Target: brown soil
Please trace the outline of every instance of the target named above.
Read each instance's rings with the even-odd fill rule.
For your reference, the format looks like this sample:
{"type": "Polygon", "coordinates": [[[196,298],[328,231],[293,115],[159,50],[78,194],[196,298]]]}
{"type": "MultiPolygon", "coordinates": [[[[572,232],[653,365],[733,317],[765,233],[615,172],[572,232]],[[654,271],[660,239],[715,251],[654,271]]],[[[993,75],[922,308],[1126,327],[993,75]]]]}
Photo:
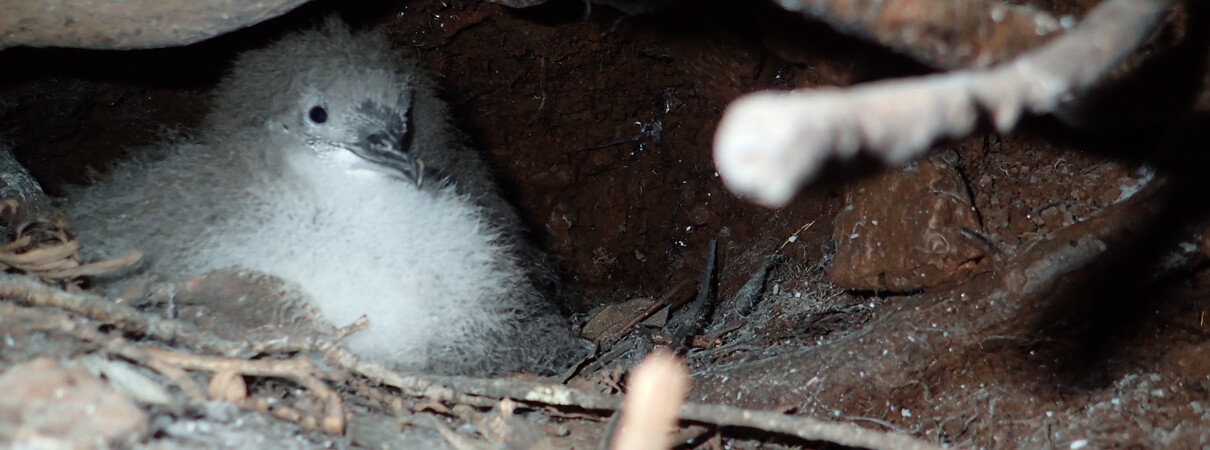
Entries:
{"type": "MultiPolygon", "coordinates": [[[[949,144],[981,229],[973,230],[984,257],[907,293],[838,290],[823,276],[835,249],[832,226],[853,180],[871,172],[865,167],[837,167],[828,181],[806,188],[789,207],[772,212],[728,194],[715,173],[710,152],[714,126],[730,100],[753,90],[838,85],[925,72],[925,68],[876,46],[855,40],[761,2],[685,1],[652,16],[628,16],[598,5],[588,13],[579,1],[560,1],[523,11],[470,0],[418,1],[397,7],[389,25],[394,37],[438,77],[465,131],[487,154],[539,241],[562,264],[578,312],[640,296],[658,297],[676,284],[701,276],[709,240],[719,239],[719,311],[768,257],[804,224],[815,222],[782,250],[787,258],[769,273],[760,303],[744,328],[715,349],[695,351],[693,399],[853,422],[863,427],[904,431],[928,441],[974,447],[1065,448],[1083,439],[1092,447],[1190,448],[1210,445],[1210,340],[1206,323],[1210,278],[1194,233],[1206,211],[1204,181],[1182,181],[1152,196],[1166,208],[1108,241],[1123,249],[1045,289],[1031,292],[1015,275],[1050,257],[1039,252],[1053,241],[1079,238],[1070,228],[1102,213],[1134,220],[1129,196],[1157,177],[1197,174],[1201,169],[1175,149],[1200,148],[1206,128],[1202,37],[1160,32],[1146,73],[1109,90],[1105,106],[1092,106],[1109,126],[1073,133],[1050,119],[1031,120],[1017,135],[987,133],[949,144]],[[1193,106],[1193,119],[1173,113],[1193,106]]],[[[0,53],[0,66],[30,68],[0,74],[0,131],[14,143],[19,157],[48,188],[84,180],[84,167],[94,167],[173,128],[187,134],[205,108],[204,99],[231,55],[305,19],[291,17],[184,49],[123,53],[17,49],[0,53]]],[[[1064,14],[1085,12],[1091,2],[1052,0],[1034,6],[1064,14]]],[[[739,448],[759,448],[760,435],[734,438],[739,448]]]]}

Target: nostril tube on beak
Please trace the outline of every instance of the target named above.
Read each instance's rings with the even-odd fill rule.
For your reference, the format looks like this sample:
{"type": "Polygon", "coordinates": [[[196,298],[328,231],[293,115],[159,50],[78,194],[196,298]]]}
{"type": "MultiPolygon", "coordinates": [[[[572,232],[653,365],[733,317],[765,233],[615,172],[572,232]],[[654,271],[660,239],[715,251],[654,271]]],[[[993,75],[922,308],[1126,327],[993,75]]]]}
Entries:
{"type": "Polygon", "coordinates": [[[383,133],[376,133],[369,135],[366,139],[369,144],[376,146],[382,146],[386,144],[388,140],[387,134],[383,133]]]}
{"type": "Polygon", "coordinates": [[[357,144],[347,147],[350,151],[369,162],[378,166],[380,170],[416,184],[419,188],[423,183],[422,164],[399,139],[399,135],[389,130],[374,129],[365,131],[357,144]]]}

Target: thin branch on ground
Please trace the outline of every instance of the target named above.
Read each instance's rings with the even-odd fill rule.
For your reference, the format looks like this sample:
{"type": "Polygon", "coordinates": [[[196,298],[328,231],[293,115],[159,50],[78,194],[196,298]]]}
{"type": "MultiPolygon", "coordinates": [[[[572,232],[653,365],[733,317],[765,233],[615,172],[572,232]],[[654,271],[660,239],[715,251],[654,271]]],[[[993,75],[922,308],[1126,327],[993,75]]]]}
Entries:
{"type": "Polygon", "coordinates": [[[310,336],[305,339],[292,339],[288,337],[251,342],[230,341],[209,333],[201,332],[188,323],[157,317],[140,311],[130,306],[90,293],[70,293],[41,283],[29,277],[0,273],[0,298],[28,305],[53,307],[75,313],[87,318],[111,324],[125,332],[146,335],[164,343],[181,342],[192,348],[227,356],[263,353],[320,352],[336,347],[343,338],[368,326],[368,319],[362,317],[353,323],[339,329],[332,335],[310,336]]]}
{"type": "Polygon", "coordinates": [[[745,427],[810,440],[831,442],[845,446],[875,449],[927,450],[938,450],[942,448],[925,442],[905,434],[867,429],[851,424],[831,422],[768,411],[757,411],[721,405],[706,405],[690,403],[683,406],[679,415],[684,420],[722,426],[745,427]]]}
{"type": "Polygon", "coordinates": [[[242,349],[234,344],[215,344],[223,341],[216,337],[200,334],[192,327],[181,322],[154,317],[127,305],[115,302],[104,297],[88,293],[70,293],[41,283],[29,277],[9,274],[0,274],[0,298],[26,305],[53,307],[75,313],[87,318],[109,323],[126,332],[146,335],[160,341],[170,343],[180,340],[211,351],[217,350],[225,355],[229,352],[235,353],[242,349]]]}
{"type": "MultiPolygon", "coordinates": [[[[373,381],[400,389],[406,395],[451,403],[459,403],[488,408],[493,406],[501,399],[510,398],[523,403],[558,406],[610,413],[620,408],[622,400],[615,396],[594,393],[559,385],[528,381],[445,376],[434,376],[396,373],[376,364],[359,360],[342,349],[336,348],[336,355],[329,354],[328,363],[337,363],[351,372],[361,374],[373,381]]],[[[866,429],[853,425],[823,421],[815,419],[715,405],[687,403],[681,407],[679,418],[685,421],[722,426],[741,426],[809,440],[825,441],[874,449],[932,449],[939,448],[906,435],[866,429]]]]}
{"type": "Polygon", "coordinates": [[[706,260],[706,266],[699,282],[696,299],[688,307],[685,312],[683,322],[677,326],[670,327],[670,343],[675,349],[687,344],[685,339],[707,324],[708,317],[713,308],[711,300],[718,295],[712,296],[717,262],[717,239],[713,239],[709,242],[706,260]]]}
{"type": "Polygon", "coordinates": [[[195,355],[151,347],[147,347],[143,349],[150,359],[168,365],[195,371],[199,370],[214,373],[234,373],[247,376],[272,377],[290,379],[303,386],[320,398],[324,405],[322,416],[318,420],[318,429],[330,434],[341,434],[344,429],[343,402],[340,395],[325,384],[319,377],[320,369],[306,357],[281,360],[251,360],[195,355]]]}
{"type": "MultiPolygon", "coordinates": [[[[144,345],[135,344],[118,336],[109,336],[61,312],[19,307],[9,302],[0,302],[0,313],[3,317],[29,320],[36,327],[69,335],[101,345],[106,352],[131,360],[159,373],[178,386],[188,398],[199,401],[208,398],[202,389],[182,370],[207,371],[217,374],[228,373],[244,376],[274,377],[292,380],[314,393],[324,404],[323,415],[317,418],[300,414],[297,422],[311,429],[318,429],[330,434],[340,434],[344,428],[343,400],[340,395],[319,379],[318,375],[320,371],[309,359],[302,357],[285,360],[252,360],[195,355],[144,345]],[[313,421],[315,426],[306,426],[313,421]]],[[[255,410],[261,410],[257,402],[237,402],[240,406],[255,410]]]]}
{"type": "MultiPolygon", "coordinates": [[[[15,230],[15,235],[12,241],[0,247],[0,269],[11,269],[37,276],[44,280],[63,280],[106,273],[136,264],[142,257],[141,252],[133,251],[119,257],[88,263],[82,263],[78,251],[80,247],[79,241],[68,234],[63,224],[53,219],[40,218],[17,224],[9,223],[5,225],[15,230]]],[[[15,199],[10,198],[0,201],[0,215],[9,214],[26,215],[20,211],[33,209],[18,203],[15,199]]]]}
{"type": "MultiPolygon", "coordinates": [[[[312,391],[324,401],[324,414],[318,419],[285,406],[270,405],[262,400],[247,399],[245,406],[255,410],[263,410],[279,418],[297,421],[300,425],[333,432],[343,428],[343,404],[339,394],[320,380],[345,381],[348,373],[357,374],[373,382],[399,389],[403,395],[439,402],[490,408],[506,398],[534,406],[549,406],[611,414],[622,406],[620,397],[579,390],[562,385],[519,380],[404,374],[356,357],[330,339],[300,341],[276,340],[261,346],[270,349],[322,351],[326,362],[344,372],[319,368],[304,358],[285,360],[252,360],[195,355],[137,344],[84,326],[65,314],[52,311],[37,311],[41,314],[54,313],[53,328],[102,345],[109,352],[142,364],[168,378],[192,398],[203,398],[202,390],[180,369],[216,372],[233,371],[240,374],[290,379],[312,391]]],[[[688,403],[682,406],[678,418],[691,422],[721,426],[741,426],[808,439],[875,448],[931,448],[909,436],[862,429],[856,426],[721,406],[688,403]],[[890,446],[878,446],[884,441],[890,446]]],[[[151,317],[97,296],[62,292],[24,277],[0,275],[0,297],[28,305],[54,307],[117,326],[122,331],[143,333],[158,340],[169,341],[197,332],[178,322],[151,317]]],[[[216,337],[194,336],[185,344],[208,343],[201,350],[248,350],[253,344],[227,342],[216,337]]],[[[0,316],[19,317],[17,310],[35,310],[0,301],[0,316]]],[[[344,328],[341,334],[346,335],[365,325],[359,322],[344,328]]]]}
{"type": "Polygon", "coordinates": [[[0,316],[10,320],[18,320],[32,328],[74,336],[83,341],[95,343],[107,352],[137,362],[162,375],[182,390],[186,397],[195,400],[205,400],[205,392],[183,371],[178,368],[159,364],[151,359],[141,347],[130,343],[122,338],[105,334],[88,325],[81,319],[61,311],[50,309],[19,306],[10,302],[0,302],[0,316]]]}

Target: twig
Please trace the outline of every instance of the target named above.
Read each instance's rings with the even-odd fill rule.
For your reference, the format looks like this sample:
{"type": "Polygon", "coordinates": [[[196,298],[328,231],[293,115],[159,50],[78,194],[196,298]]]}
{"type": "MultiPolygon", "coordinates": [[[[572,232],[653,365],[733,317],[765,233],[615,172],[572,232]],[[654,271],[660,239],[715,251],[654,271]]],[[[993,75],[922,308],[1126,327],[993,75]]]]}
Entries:
{"type": "MultiPolygon", "coordinates": [[[[67,234],[63,226],[50,219],[39,219],[16,226],[16,239],[0,247],[0,268],[13,269],[34,275],[44,280],[58,280],[105,273],[135,264],[143,255],[137,251],[132,251],[120,257],[85,264],[81,264],[78,252],[80,246],[79,241],[67,234]]],[[[6,199],[0,210],[17,209],[21,208],[13,199],[6,199]]]]}
{"type": "Polygon", "coordinates": [[[1065,35],[1014,60],[987,70],[961,71],[910,79],[877,82],[846,89],[807,89],[785,93],[759,92],[736,100],[728,108],[716,131],[714,155],[719,172],[729,189],[769,208],[787,205],[800,185],[811,181],[830,157],[852,159],[862,148],[889,166],[923,155],[939,139],[961,137],[973,131],[982,113],[988,114],[999,132],[1011,131],[1025,111],[1037,114],[1053,113],[1067,97],[1087,91],[1145,38],[1172,4],[1173,0],[1107,0],[1088,15],[1084,22],[1065,35]]]}
{"type": "Polygon", "coordinates": [[[301,340],[287,336],[280,338],[247,343],[243,345],[248,353],[285,353],[326,352],[338,346],[341,341],[352,334],[365,329],[370,325],[367,317],[363,315],[351,324],[339,328],[329,336],[308,336],[301,340]]]}
{"type": "Polygon", "coordinates": [[[150,358],[161,363],[191,370],[201,370],[214,373],[229,372],[253,376],[285,378],[293,380],[316,394],[324,404],[323,415],[318,428],[327,433],[338,434],[343,432],[344,426],[343,403],[339,394],[334,391],[321,381],[316,374],[318,370],[309,358],[301,357],[285,360],[251,360],[194,355],[150,347],[144,349],[150,358]]]}
{"type": "Polygon", "coordinates": [[[387,409],[396,417],[402,417],[406,415],[403,400],[399,397],[387,394],[382,390],[369,385],[361,380],[354,377],[348,377],[344,381],[358,393],[363,398],[376,403],[381,407],[387,409]]]}
{"type": "Polygon", "coordinates": [[[40,283],[29,277],[0,273],[0,298],[28,305],[54,307],[78,314],[88,318],[109,323],[127,332],[147,335],[164,342],[173,342],[179,339],[198,345],[205,343],[208,349],[219,350],[223,353],[236,352],[242,349],[238,344],[225,342],[215,337],[209,336],[205,339],[192,328],[180,322],[162,319],[145,314],[127,305],[116,303],[103,297],[87,293],[69,293],[40,283]]]}
{"type": "MultiPolygon", "coordinates": [[[[404,395],[487,408],[494,406],[500,399],[509,398],[526,403],[576,408],[591,411],[610,412],[619,410],[621,400],[615,396],[594,393],[558,385],[527,381],[444,376],[406,375],[391,371],[373,363],[362,361],[340,348],[334,348],[327,361],[364,376],[372,381],[400,389],[404,395]]],[[[819,440],[874,449],[931,449],[938,448],[908,436],[865,429],[853,425],[833,423],[814,419],[723,406],[688,403],[681,407],[679,418],[687,421],[724,426],[742,426],[810,440],[819,440]]]]}
{"type": "Polygon", "coordinates": [[[331,425],[326,421],[330,418],[326,417],[318,419],[312,415],[304,413],[288,405],[279,405],[276,398],[258,397],[247,401],[240,406],[251,410],[271,415],[275,418],[297,424],[303,428],[309,430],[314,430],[319,429],[329,434],[339,434],[343,432],[343,427],[339,430],[327,428],[331,425]]]}
{"type": "MultiPolygon", "coordinates": [[[[722,315],[716,318],[715,323],[735,324],[743,320],[753,309],[760,298],[769,272],[777,264],[785,260],[785,256],[781,254],[780,250],[769,255],[757,270],[753,272],[749,279],[735,294],[729,304],[730,306],[722,315]]],[[[723,334],[715,334],[716,337],[723,334]]]]}
{"type": "Polygon", "coordinates": [[[866,429],[852,424],[836,423],[766,411],[756,411],[720,405],[705,405],[689,403],[681,408],[680,417],[684,420],[723,426],[744,427],[796,437],[807,440],[827,441],[845,446],[875,449],[925,450],[939,450],[941,447],[930,444],[904,434],[866,429]]]}
{"type": "Polygon", "coordinates": [[[143,334],[168,343],[181,341],[194,348],[227,356],[262,353],[321,352],[337,347],[341,339],[368,326],[368,321],[364,316],[351,324],[341,328],[332,336],[310,336],[302,340],[285,337],[253,342],[228,341],[210,333],[203,333],[186,323],[152,316],[127,305],[114,302],[106,298],[88,293],[69,293],[40,283],[28,277],[0,273],[0,298],[28,305],[53,307],[72,312],[91,319],[109,323],[128,333],[143,334]]]}
{"type": "Polygon", "coordinates": [[[199,384],[190,377],[187,372],[179,368],[162,364],[156,361],[144,361],[143,364],[148,368],[162,375],[179,388],[186,397],[196,401],[204,401],[206,398],[206,394],[199,384]]]}
{"type": "Polygon", "coordinates": [[[68,267],[56,270],[29,271],[43,279],[51,280],[68,279],[97,275],[110,272],[122,268],[130,266],[138,262],[143,256],[141,252],[137,251],[132,251],[121,256],[109,259],[83,264],[73,267],[68,267]]]}
{"type": "Polygon", "coordinates": [[[566,384],[583,370],[590,365],[590,361],[600,360],[596,358],[601,347],[598,342],[593,342],[592,348],[578,361],[573,364],[560,375],[557,378],[560,383],[566,384]]]}
{"type": "Polygon", "coordinates": [[[336,347],[325,353],[325,360],[348,371],[359,374],[374,382],[397,388],[405,395],[443,402],[461,403],[481,407],[493,407],[499,399],[510,398],[520,401],[559,406],[574,406],[589,410],[616,410],[620,403],[618,398],[573,389],[565,386],[526,381],[446,376],[432,376],[394,372],[378,364],[361,360],[342,348],[336,347]]]}
{"type": "MultiPolygon", "coordinates": [[[[634,349],[630,346],[613,346],[607,349],[604,353],[596,356],[594,361],[586,365],[579,371],[587,374],[593,374],[602,369],[607,367],[616,360],[634,349]]],[[[623,369],[624,367],[619,365],[614,367],[617,369],[623,369]]]]}
{"type": "Polygon", "coordinates": [[[85,326],[81,320],[61,311],[23,307],[7,302],[0,302],[0,317],[21,322],[32,328],[61,333],[77,337],[82,340],[99,344],[105,351],[142,364],[166,377],[169,381],[178,386],[187,397],[196,400],[205,400],[205,395],[202,389],[184,372],[176,368],[162,365],[152,360],[141,347],[130,343],[120,337],[110,336],[100,332],[94,327],[85,326]]]}
{"type": "MultiPolygon", "coordinates": [[[[15,252],[19,249],[32,243],[32,237],[25,235],[23,236],[19,236],[11,242],[0,246],[0,252],[5,253],[15,252]]],[[[10,207],[15,208],[16,201],[9,199],[0,202],[0,209],[6,209],[10,207]]]]}
{"type": "MultiPolygon", "coordinates": [[[[330,388],[316,376],[318,370],[310,360],[304,357],[287,360],[248,360],[195,355],[147,346],[135,345],[120,337],[109,336],[83,324],[60,312],[22,308],[7,302],[0,302],[0,316],[11,318],[27,318],[34,314],[43,320],[30,323],[101,344],[106,351],[139,363],[163,375],[179,387],[186,396],[194,400],[204,400],[206,396],[201,388],[181,369],[206,371],[214,373],[229,372],[245,375],[292,379],[317,395],[324,404],[323,416],[318,419],[315,427],[327,433],[338,434],[344,430],[343,402],[339,394],[330,388]]],[[[242,406],[255,409],[253,404],[245,402],[242,406]]]]}
{"type": "Polygon", "coordinates": [[[34,274],[45,280],[69,279],[83,276],[100,274],[131,265],[141,259],[141,253],[134,251],[117,258],[82,265],[78,254],[79,242],[67,234],[61,216],[55,211],[49,198],[27,169],[16,160],[8,143],[0,140],[0,200],[0,229],[5,229],[4,238],[12,238],[13,242],[0,247],[0,266],[34,274]],[[39,232],[39,228],[48,228],[50,237],[44,241],[41,236],[37,240],[30,234],[39,232]],[[34,248],[25,248],[32,244],[34,248]]]}
{"type": "MultiPolygon", "coordinates": [[[[338,346],[325,344],[325,359],[336,367],[361,375],[374,382],[397,388],[405,395],[437,401],[489,408],[506,398],[526,403],[604,412],[618,411],[621,402],[618,397],[573,389],[562,385],[513,380],[400,374],[373,363],[362,361],[338,346]]],[[[181,371],[172,368],[212,371],[234,370],[248,375],[279,377],[295,380],[324,399],[324,416],[314,425],[331,433],[343,422],[342,405],[338,394],[318,379],[321,375],[330,379],[341,379],[331,373],[323,373],[307,360],[249,361],[193,355],[136,345],[83,326],[65,314],[52,311],[37,311],[37,315],[51,318],[47,326],[102,344],[107,351],[145,365],[165,376],[193,398],[205,398],[201,389],[181,371]]],[[[786,416],[763,422],[764,414],[735,408],[689,403],[681,408],[680,419],[707,424],[743,426],[814,440],[832,440],[832,433],[852,433],[851,426],[828,423],[805,418],[786,416]],[[754,417],[746,422],[735,417],[754,417]]],[[[305,426],[315,420],[287,407],[271,407],[249,399],[250,408],[262,407],[278,418],[295,419],[305,426]]],[[[0,301],[0,315],[7,317],[22,317],[33,310],[0,301]]],[[[890,442],[915,442],[907,436],[895,436],[890,442]]],[[[868,436],[875,431],[865,430],[853,436],[868,436]]],[[[850,438],[836,443],[852,443],[854,438],[850,438]]],[[[315,340],[322,345],[331,341],[315,340]]],[[[929,448],[901,446],[898,448],[929,448]]],[[[86,311],[97,311],[89,308],[81,308],[86,311]]],[[[0,283],[1,288],[9,283],[0,283]]]]}
{"type": "MultiPolygon", "coordinates": [[[[285,360],[251,360],[195,355],[151,347],[142,347],[141,351],[147,355],[147,362],[156,367],[173,367],[217,373],[231,373],[246,376],[272,377],[290,379],[305,387],[319,397],[324,406],[323,413],[315,425],[307,428],[317,428],[329,434],[338,434],[343,432],[344,428],[343,402],[339,394],[322,382],[316,374],[318,370],[308,358],[302,357],[285,360]]],[[[254,401],[240,405],[261,411],[259,402],[254,401]]],[[[283,409],[273,414],[280,418],[288,418],[292,416],[283,409]]],[[[313,418],[309,420],[290,420],[299,423],[315,421],[313,418]]]]}
{"type": "Polygon", "coordinates": [[[802,226],[784,240],[780,246],[766,258],[761,265],[737,291],[728,304],[729,308],[720,315],[716,317],[713,325],[723,324],[722,328],[713,330],[708,334],[712,340],[741,327],[745,318],[753,309],[760,298],[769,272],[777,264],[785,260],[786,256],[782,253],[786,246],[796,241],[798,236],[813,225],[816,221],[811,221],[802,226]]]}
{"type": "MultiPolygon", "coordinates": [[[[49,264],[46,261],[55,261],[70,257],[78,251],[79,247],[78,241],[74,240],[55,245],[50,245],[32,249],[23,253],[17,253],[15,248],[11,249],[11,252],[4,253],[0,253],[0,263],[7,266],[19,268],[25,266],[38,267],[49,264]]],[[[23,236],[13,243],[19,242],[27,244],[31,241],[23,236]]]]}
{"type": "Polygon", "coordinates": [[[685,339],[704,323],[709,312],[708,305],[713,284],[716,265],[717,239],[712,239],[709,244],[707,256],[706,267],[699,283],[696,300],[689,306],[684,322],[674,329],[670,337],[670,345],[675,348],[684,345],[685,339]]]}
{"type": "Polygon", "coordinates": [[[781,252],[787,245],[797,240],[797,237],[804,231],[810,228],[817,221],[812,221],[805,224],[784,240],[782,244],[778,247],[777,252],[781,252]]]}

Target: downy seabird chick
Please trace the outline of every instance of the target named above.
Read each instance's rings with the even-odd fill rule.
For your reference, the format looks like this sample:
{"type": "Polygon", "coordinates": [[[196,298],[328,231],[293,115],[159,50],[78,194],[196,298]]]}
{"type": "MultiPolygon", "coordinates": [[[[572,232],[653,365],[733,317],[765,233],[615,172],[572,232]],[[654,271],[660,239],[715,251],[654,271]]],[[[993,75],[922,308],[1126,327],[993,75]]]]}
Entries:
{"type": "Polygon", "coordinates": [[[70,194],[64,208],[84,248],[101,258],[139,249],[147,255],[144,269],[175,279],[239,265],[297,283],[326,322],[339,327],[367,315],[371,326],[342,342],[356,354],[399,368],[454,374],[493,374],[556,369],[573,360],[585,347],[534,284],[543,271],[521,236],[518,216],[498,193],[486,165],[475,151],[464,145],[433,85],[413,62],[403,59],[380,31],[355,32],[336,19],[240,56],[216,92],[211,111],[194,138],[168,143],[145,157],[117,165],[95,184],[70,194]]]}

